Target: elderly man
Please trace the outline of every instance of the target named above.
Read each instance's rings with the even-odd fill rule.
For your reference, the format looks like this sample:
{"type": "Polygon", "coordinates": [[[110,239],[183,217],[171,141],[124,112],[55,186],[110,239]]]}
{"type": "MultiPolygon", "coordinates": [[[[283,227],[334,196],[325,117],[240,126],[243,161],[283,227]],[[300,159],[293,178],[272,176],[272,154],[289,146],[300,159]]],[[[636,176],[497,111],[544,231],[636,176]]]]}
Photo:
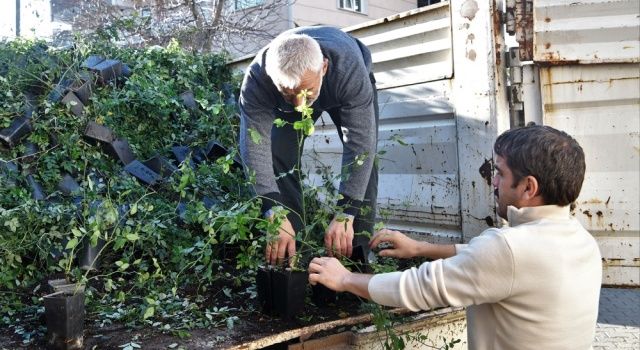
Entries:
{"type": "Polygon", "coordinates": [[[509,227],[488,229],[465,245],[437,245],[415,241],[396,231],[383,230],[375,235],[371,242],[372,247],[384,242],[390,243],[392,248],[381,251],[380,255],[405,258],[421,256],[439,259],[405,271],[373,275],[356,274],[348,271],[335,258],[316,258],[311,262],[309,279],[312,284],[321,283],[334,290],[351,292],[384,305],[403,307],[415,310],[448,306],[467,306],[468,336],[470,349],[589,349],[594,336],[601,279],[601,257],[595,240],[571,214],[569,206],[578,196],[584,179],[585,163],[583,150],[574,139],[565,133],[546,126],[532,126],[504,132],[494,145],[496,173],[493,182],[500,216],[508,220],[509,227]]]}
{"type": "Polygon", "coordinates": [[[376,150],[378,117],[377,94],[371,67],[371,54],[361,42],[336,28],[319,26],[298,28],[282,33],[258,54],[246,72],[240,94],[241,123],[240,128],[240,152],[248,171],[255,172],[255,191],[262,199],[263,214],[272,218],[274,206],[281,206],[291,211],[280,227],[277,239],[268,243],[265,254],[267,262],[273,265],[280,264],[296,253],[295,234],[304,228],[300,178],[300,151],[302,147],[298,132],[290,125],[302,117],[296,108],[304,103],[302,92],[306,92],[306,104],[312,106],[314,122],[324,110],[330,115],[343,145],[342,170],[343,174],[339,190],[341,198],[337,204],[341,208],[326,230],[324,243],[330,254],[334,253],[340,256],[350,256],[355,243],[368,248],[368,239],[354,236],[354,232],[368,231],[372,234],[377,192],[377,171],[374,161],[376,150]],[[279,127],[274,126],[275,117],[287,121],[287,125],[279,127]]]}

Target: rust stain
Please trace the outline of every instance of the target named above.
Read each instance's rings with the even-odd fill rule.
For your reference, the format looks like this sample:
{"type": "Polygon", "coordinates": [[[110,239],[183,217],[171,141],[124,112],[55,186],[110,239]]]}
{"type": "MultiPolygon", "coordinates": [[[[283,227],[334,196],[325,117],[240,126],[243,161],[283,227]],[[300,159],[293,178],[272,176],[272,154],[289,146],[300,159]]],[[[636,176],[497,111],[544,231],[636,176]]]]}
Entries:
{"type": "Polygon", "coordinates": [[[469,60],[474,61],[475,61],[477,55],[474,49],[473,49],[466,51],[466,56],[469,60]]]}
{"type": "MultiPolygon", "coordinates": [[[[598,210],[596,213],[597,218],[597,222],[596,223],[598,227],[604,227],[604,216],[602,211],[598,210]]],[[[613,230],[613,228],[611,225],[611,229],[613,230]]]]}
{"type": "Polygon", "coordinates": [[[558,52],[544,52],[541,59],[539,63],[542,67],[554,66],[575,65],[580,63],[580,60],[567,60],[561,57],[558,52]]]}
{"type": "Polygon", "coordinates": [[[515,27],[516,37],[519,44],[519,57],[521,61],[531,61],[533,58],[534,49],[533,40],[533,13],[531,3],[527,1],[516,1],[515,8],[515,27]]]}
{"type": "Polygon", "coordinates": [[[552,21],[551,20],[549,17],[546,17],[544,21],[548,23],[552,21]]]}
{"type": "Polygon", "coordinates": [[[589,218],[591,219],[593,216],[590,212],[589,210],[585,210],[584,212],[583,210],[583,214],[584,214],[589,218]]]}
{"type": "Polygon", "coordinates": [[[546,48],[544,49],[549,49],[551,47],[551,43],[545,43],[544,47],[546,48]]]}
{"type": "Polygon", "coordinates": [[[503,30],[502,23],[502,13],[497,6],[496,1],[494,0],[492,7],[493,11],[492,12],[492,26],[493,24],[492,32],[495,45],[495,58],[496,66],[500,66],[502,61],[502,55],[501,44],[502,28],[503,30]]]}
{"type": "Polygon", "coordinates": [[[583,204],[600,204],[603,202],[600,199],[596,198],[592,198],[588,200],[583,202],[583,204]]]}
{"type": "Polygon", "coordinates": [[[543,73],[546,79],[546,84],[544,85],[544,89],[543,93],[545,93],[545,100],[547,101],[544,105],[544,112],[553,112],[554,108],[553,96],[551,82],[553,82],[553,78],[552,73],[550,68],[546,68],[541,70],[541,76],[543,73]]]}
{"type": "Polygon", "coordinates": [[[472,33],[470,33],[467,37],[466,43],[468,43],[473,44],[474,38],[475,40],[475,35],[472,33]]]}
{"type": "Polygon", "coordinates": [[[491,160],[487,159],[486,158],[484,162],[479,169],[479,172],[482,178],[484,178],[488,185],[489,186],[491,186],[492,180],[492,167],[491,160]]]}

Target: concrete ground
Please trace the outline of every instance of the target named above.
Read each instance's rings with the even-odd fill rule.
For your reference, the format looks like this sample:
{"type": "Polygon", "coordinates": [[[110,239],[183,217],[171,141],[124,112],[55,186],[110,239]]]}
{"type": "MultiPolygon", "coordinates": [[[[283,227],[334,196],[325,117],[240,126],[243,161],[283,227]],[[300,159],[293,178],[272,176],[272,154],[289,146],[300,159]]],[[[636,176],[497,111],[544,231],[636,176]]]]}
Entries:
{"type": "Polygon", "coordinates": [[[640,289],[623,289],[603,288],[601,291],[598,320],[593,348],[595,350],[640,349],[640,289]]]}

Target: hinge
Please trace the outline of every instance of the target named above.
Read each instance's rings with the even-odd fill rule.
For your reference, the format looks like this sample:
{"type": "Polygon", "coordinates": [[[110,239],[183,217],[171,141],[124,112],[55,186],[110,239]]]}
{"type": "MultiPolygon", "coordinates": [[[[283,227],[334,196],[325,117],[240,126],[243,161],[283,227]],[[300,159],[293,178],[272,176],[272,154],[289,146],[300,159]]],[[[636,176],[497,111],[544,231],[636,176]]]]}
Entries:
{"type": "Polygon", "coordinates": [[[509,103],[511,127],[519,127],[524,126],[532,122],[536,124],[542,124],[542,119],[541,98],[539,80],[539,68],[532,62],[521,62],[519,58],[519,47],[514,47],[509,50],[507,58],[508,76],[508,99],[509,103]]]}
{"type": "Polygon", "coordinates": [[[519,46],[518,55],[520,61],[529,61],[533,59],[533,0],[507,0],[506,5],[506,18],[505,22],[506,32],[510,35],[515,35],[519,46]]]}

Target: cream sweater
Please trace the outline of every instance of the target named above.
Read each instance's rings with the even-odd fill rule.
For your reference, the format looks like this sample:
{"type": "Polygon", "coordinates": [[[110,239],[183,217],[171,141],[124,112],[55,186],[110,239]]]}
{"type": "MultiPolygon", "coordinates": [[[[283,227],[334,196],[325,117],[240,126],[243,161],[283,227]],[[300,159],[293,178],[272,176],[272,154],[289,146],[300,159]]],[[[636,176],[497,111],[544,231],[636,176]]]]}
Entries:
{"type": "Polygon", "coordinates": [[[469,349],[590,349],[594,337],[602,272],[600,251],[594,239],[570,214],[568,207],[540,206],[519,209],[508,207],[509,228],[488,229],[465,245],[456,245],[456,255],[447,259],[424,263],[419,267],[404,271],[376,275],[369,281],[368,290],[373,301],[387,306],[404,307],[415,311],[447,306],[467,306],[468,337],[469,349]]]}

